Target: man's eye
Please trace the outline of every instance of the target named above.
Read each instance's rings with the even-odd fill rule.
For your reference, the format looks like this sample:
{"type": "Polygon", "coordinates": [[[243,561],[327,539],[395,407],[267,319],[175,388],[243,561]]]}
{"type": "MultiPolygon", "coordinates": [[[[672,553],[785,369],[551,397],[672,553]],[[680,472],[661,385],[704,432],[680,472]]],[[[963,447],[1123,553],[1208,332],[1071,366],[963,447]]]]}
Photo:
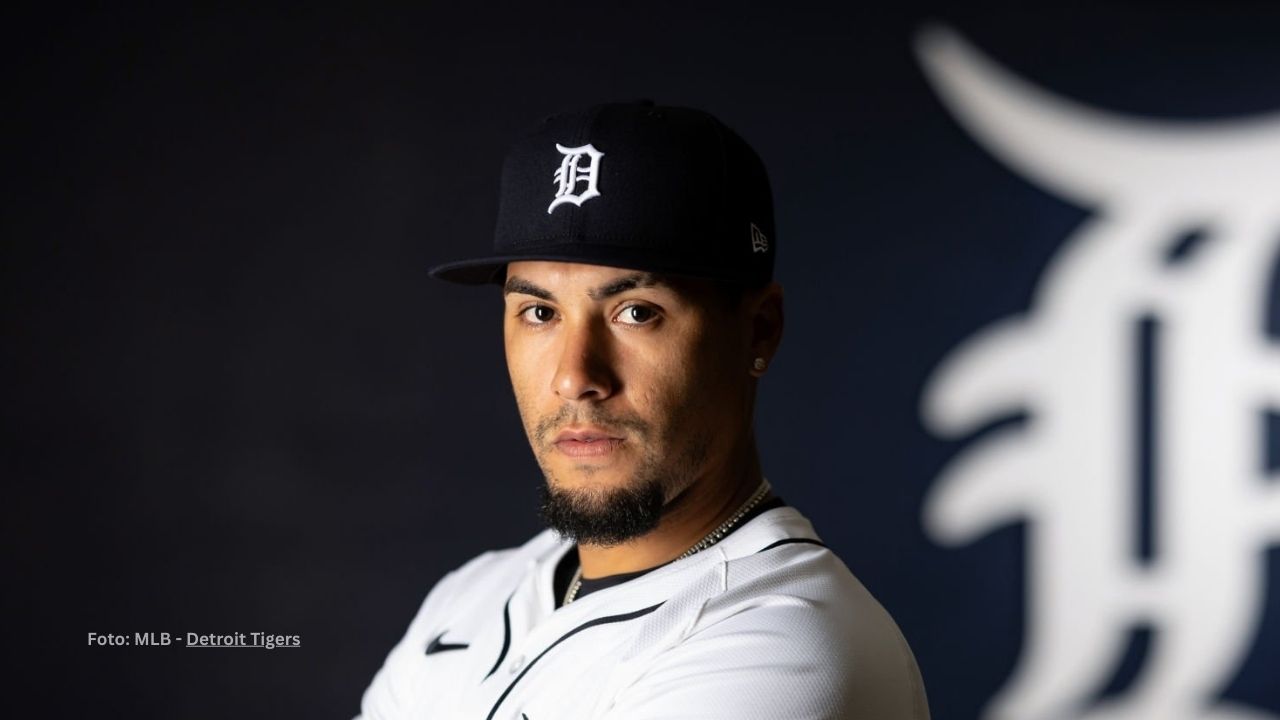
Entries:
{"type": "Polygon", "coordinates": [[[544,324],[553,319],[555,314],[553,309],[544,305],[535,305],[524,309],[520,313],[524,320],[532,324],[544,324]]]}
{"type": "Polygon", "coordinates": [[[618,317],[624,324],[637,325],[641,325],[647,323],[657,316],[656,311],[644,305],[629,305],[622,310],[618,317]]]}

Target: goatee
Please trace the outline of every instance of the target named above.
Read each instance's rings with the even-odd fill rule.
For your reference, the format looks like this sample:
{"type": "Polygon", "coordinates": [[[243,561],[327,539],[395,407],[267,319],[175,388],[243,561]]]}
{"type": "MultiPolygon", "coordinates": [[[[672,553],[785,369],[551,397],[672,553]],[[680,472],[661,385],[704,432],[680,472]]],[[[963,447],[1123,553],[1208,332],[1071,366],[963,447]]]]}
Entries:
{"type": "Polygon", "coordinates": [[[540,514],[545,524],[563,537],[582,543],[605,546],[617,545],[641,536],[656,528],[663,515],[665,499],[663,484],[656,478],[651,478],[632,487],[568,491],[551,488],[549,482],[540,484],[541,501],[540,514]]]}

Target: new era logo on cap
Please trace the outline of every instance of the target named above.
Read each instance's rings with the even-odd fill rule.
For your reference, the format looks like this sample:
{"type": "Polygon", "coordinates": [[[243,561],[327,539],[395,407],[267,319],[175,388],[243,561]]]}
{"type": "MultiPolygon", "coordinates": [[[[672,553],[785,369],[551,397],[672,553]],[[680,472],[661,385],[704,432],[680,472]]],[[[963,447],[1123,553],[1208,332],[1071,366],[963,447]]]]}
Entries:
{"type": "Polygon", "coordinates": [[[750,224],[752,247],[753,253],[762,253],[768,251],[768,239],[755,223],[750,224]]]}

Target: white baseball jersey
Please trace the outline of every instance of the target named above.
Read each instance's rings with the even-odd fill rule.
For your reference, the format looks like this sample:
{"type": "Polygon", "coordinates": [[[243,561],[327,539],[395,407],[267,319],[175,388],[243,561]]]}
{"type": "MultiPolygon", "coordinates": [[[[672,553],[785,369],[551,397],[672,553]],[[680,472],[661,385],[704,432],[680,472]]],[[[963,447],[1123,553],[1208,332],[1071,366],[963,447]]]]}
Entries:
{"type": "Polygon", "coordinates": [[[929,716],[922,680],[911,650],[892,619],[835,554],[821,544],[810,522],[794,507],[782,506],[762,512],[710,548],[557,608],[552,582],[556,564],[575,544],[546,529],[520,547],[484,553],[444,577],[433,589],[363,696],[362,719],[563,720],[716,720],[926,720],[929,716]]]}

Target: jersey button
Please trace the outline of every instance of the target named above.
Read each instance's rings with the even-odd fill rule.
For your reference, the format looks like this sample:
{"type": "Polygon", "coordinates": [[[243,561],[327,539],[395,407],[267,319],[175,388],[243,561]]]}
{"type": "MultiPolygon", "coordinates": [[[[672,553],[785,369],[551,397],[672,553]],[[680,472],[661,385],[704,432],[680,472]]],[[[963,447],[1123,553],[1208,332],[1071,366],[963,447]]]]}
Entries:
{"type": "Polygon", "coordinates": [[[514,674],[520,671],[524,663],[525,656],[519,655],[513,658],[509,666],[509,673],[514,674]]]}

